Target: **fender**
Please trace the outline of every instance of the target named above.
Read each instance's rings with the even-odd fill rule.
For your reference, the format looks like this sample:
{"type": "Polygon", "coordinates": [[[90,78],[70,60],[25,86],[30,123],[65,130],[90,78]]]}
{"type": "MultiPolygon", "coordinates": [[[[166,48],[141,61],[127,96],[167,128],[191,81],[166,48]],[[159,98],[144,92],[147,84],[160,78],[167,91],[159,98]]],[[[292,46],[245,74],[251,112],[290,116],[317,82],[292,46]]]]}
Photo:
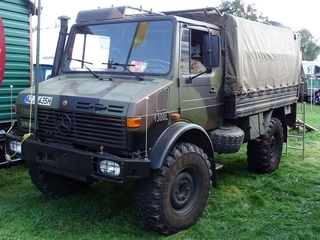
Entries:
{"type": "Polygon", "coordinates": [[[212,179],[213,185],[216,186],[216,175],[215,166],[214,153],[212,143],[210,138],[205,130],[199,126],[195,124],[189,122],[183,121],[179,121],[169,126],[161,135],[155,143],[152,148],[149,156],[151,169],[158,169],[162,167],[167,155],[177,141],[188,142],[194,144],[203,149],[203,151],[208,155],[208,159],[211,161],[212,179]]]}

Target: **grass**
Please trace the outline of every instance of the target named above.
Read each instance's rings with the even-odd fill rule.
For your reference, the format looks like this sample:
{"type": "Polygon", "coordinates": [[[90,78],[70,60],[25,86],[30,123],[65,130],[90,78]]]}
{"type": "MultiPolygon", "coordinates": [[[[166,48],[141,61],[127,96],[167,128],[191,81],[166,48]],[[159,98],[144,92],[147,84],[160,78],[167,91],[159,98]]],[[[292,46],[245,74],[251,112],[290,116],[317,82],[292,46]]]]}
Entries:
{"type": "MultiPolygon", "coordinates": [[[[133,185],[117,185],[98,183],[91,186],[89,192],[81,193],[65,198],[57,200],[48,198],[35,189],[28,176],[28,168],[24,165],[16,166],[6,170],[0,170],[0,239],[119,239],[189,239],[297,239],[320,239],[320,161],[318,157],[320,148],[320,132],[311,131],[306,133],[306,143],[305,160],[301,158],[302,151],[290,150],[287,157],[284,151],[279,170],[271,174],[261,175],[248,171],[246,160],[246,146],[244,145],[239,153],[226,155],[217,155],[216,160],[224,165],[223,169],[218,172],[218,188],[212,188],[208,203],[203,215],[195,225],[189,229],[170,236],[164,236],[148,229],[139,221],[132,206],[133,185]]],[[[307,123],[320,130],[320,106],[311,107],[307,105],[307,123]]],[[[292,142],[294,146],[302,143],[292,142]]]]}

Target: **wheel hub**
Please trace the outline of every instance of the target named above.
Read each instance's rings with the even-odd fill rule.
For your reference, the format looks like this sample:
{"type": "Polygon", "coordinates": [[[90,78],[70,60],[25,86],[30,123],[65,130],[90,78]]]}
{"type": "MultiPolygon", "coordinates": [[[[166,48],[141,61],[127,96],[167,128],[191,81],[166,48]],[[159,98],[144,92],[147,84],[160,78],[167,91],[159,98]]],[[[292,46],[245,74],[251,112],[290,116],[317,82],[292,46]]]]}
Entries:
{"type": "Polygon", "coordinates": [[[197,184],[199,181],[197,174],[191,170],[189,169],[190,170],[180,172],[174,181],[172,186],[170,195],[171,205],[174,212],[178,214],[183,214],[187,212],[193,205],[197,198],[199,187],[198,188],[197,184]]]}
{"type": "Polygon", "coordinates": [[[190,194],[190,190],[189,185],[190,183],[186,180],[184,179],[179,182],[179,186],[177,190],[175,191],[176,197],[176,198],[179,202],[183,201],[187,199],[189,194],[190,194]]]}

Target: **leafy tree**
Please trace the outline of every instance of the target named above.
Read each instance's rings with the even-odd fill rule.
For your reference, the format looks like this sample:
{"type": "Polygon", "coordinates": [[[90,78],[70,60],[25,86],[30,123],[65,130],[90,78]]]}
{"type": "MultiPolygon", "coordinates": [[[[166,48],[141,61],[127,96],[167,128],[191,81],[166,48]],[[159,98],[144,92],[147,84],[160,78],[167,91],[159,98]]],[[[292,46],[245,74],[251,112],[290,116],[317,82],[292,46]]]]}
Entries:
{"type": "Polygon", "coordinates": [[[320,53],[320,47],[317,43],[317,41],[311,33],[306,29],[304,28],[299,31],[301,37],[302,55],[302,59],[307,61],[311,61],[315,60],[320,53]]]}
{"type": "Polygon", "coordinates": [[[255,8],[254,4],[247,4],[241,0],[236,0],[230,1],[226,0],[222,0],[222,1],[219,7],[220,9],[223,8],[230,7],[231,9],[227,12],[229,13],[242,18],[248,19],[254,21],[268,21],[268,17],[265,16],[264,17],[262,12],[259,13],[257,9],[255,8]]]}

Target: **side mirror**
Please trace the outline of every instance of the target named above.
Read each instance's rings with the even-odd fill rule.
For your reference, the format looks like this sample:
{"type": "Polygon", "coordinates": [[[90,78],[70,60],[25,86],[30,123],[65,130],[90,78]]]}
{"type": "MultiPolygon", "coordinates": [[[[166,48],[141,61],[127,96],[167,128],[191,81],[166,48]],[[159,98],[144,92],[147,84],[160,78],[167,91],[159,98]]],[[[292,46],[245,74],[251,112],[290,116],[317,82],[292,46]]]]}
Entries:
{"type": "Polygon", "coordinates": [[[212,34],[204,36],[203,41],[203,47],[204,59],[204,63],[203,63],[206,68],[217,68],[220,64],[220,37],[217,35],[210,35],[212,34]]]}

